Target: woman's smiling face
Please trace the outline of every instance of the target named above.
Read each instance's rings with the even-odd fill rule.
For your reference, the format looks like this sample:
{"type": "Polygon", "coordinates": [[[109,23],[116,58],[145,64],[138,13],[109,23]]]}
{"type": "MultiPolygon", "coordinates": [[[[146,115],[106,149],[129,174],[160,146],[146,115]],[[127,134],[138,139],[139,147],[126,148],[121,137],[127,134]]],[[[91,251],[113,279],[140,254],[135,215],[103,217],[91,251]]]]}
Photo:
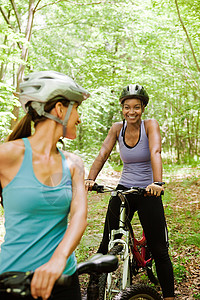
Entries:
{"type": "Polygon", "coordinates": [[[132,98],[134,99],[127,99],[123,102],[122,107],[122,112],[124,117],[128,123],[135,123],[141,119],[142,114],[144,110],[144,105],[143,107],[142,102],[140,99],[136,99],[132,98]]]}

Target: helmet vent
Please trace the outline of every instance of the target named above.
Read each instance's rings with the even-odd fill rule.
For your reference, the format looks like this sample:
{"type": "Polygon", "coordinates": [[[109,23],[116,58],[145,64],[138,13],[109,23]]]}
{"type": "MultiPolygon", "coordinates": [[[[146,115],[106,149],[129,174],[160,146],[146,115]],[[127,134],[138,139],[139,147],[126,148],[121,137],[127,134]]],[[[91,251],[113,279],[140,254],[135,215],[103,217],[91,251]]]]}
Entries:
{"type": "Polygon", "coordinates": [[[52,77],[44,76],[46,77],[42,77],[39,79],[53,79],[53,77],[52,77]]]}
{"type": "Polygon", "coordinates": [[[33,87],[37,90],[38,90],[42,87],[40,85],[36,85],[33,87]]]}
{"type": "Polygon", "coordinates": [[[83,88],[75,83],[75,81],[70,77],[64,74],[58,72],[52,71],[40,71],[38,72],[34,72],[29,74],[28,76],[24,77],[24,82],[20,83],[19,87],[21,91],[19,99],[25,111],[27,112],[26,105],[30,101],[34,103],[46,103],[54,97],[65,98],[69,101],[74,101],[80,104],[85,99],[89,96],[88,92],[83,88]],[[84,97],[84,93],[87,97],[84,97]]]}
{"type": "Polygon", "coordinates": [[[147,93],[144,89],[144,87],[138,84],[131,84],[124,88],[121,94],[119,99],[121,103],[122,104],[124,100],[134,98],[139,99],[143,101],[145,107],[147,105],[149,101],[149,97],[147,93]]]}

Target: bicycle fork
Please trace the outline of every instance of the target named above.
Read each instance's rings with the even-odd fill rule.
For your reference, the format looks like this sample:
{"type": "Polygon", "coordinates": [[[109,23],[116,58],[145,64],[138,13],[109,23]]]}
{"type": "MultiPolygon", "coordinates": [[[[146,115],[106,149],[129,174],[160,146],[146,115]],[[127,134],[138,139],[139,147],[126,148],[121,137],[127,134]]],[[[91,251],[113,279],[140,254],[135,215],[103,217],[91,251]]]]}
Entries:
{"type": "MultiPolygon", "coordinates": [[[[121,208],[119,224],[119,229],[115,230],[114,228],[111,232],[110,243],[109,241],[108,249],[111,250],[115,245],[119,244],[123,246],[123,248],[119,254],[120,254],[120,259],[122,262],[122,281],[121,285],[120,290],[125,288],[131,285],[130,263],[129,252],[129,231],[125,229],[125,217],[126,219],[125,212],[125,201],[124,197],[120,197],[122,195],[117,195],[121,198],[121,208]],[[119,234],[123,235],[124,239],[115,239],[115,235],[119,234]]],[[[107,279],[107,283],[108,293],[115,292],[119,292],[119,290],[113,291],[112,288],[112,273],[109,273],[107,279]]]]}

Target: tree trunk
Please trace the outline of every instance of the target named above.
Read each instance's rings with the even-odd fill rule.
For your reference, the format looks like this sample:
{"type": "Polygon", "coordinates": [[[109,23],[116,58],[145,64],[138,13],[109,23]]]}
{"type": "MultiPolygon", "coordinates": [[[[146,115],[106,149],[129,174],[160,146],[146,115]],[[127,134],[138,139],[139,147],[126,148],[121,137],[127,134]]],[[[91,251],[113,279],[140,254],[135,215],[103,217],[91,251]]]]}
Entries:
{"type": "MultiPolygon", "coordinates": [[[[22,49],[21,58],[24,62],[24,63],[19,66],[17,74],[17,84],[16,91],[19,92],[19,85],[22,80],[24,73],[25,68],[28,57],[28,50],[27,46],[24,45],[22,49]]],[[[25,37],[27,40],[28,41],[30,41],[31,37],[33,22],[35,10],[34,5],[34,0],[30,0],[29,3],[29,10],[27,24],[26,30],[25,37]]],[[[19,116],[19,107],[14,107],[13,113],[15,117],[15,119],[11,120],[11,128],[12,130],[18,120],[19,116]]]]}

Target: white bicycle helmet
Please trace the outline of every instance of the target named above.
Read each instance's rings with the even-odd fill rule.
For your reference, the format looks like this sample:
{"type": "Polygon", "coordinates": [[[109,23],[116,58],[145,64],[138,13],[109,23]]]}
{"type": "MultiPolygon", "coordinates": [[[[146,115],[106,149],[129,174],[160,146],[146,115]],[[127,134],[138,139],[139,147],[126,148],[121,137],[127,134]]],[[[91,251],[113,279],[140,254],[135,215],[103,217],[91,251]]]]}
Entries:
{"type": "Polygon", "coordinates": [[[30,73],[28,76],[24,77],[24,81],[20,85],[19,100],[22,106],[26,113],[28,110],[27,103],[31,102],[32,108],[37,112],[39,116],[44,116],[62,124],[63,126],[63,134],[65,134],[66,126],[73,106],[74,102],[78,102],[79,104],[83,101],[87,99],[90,95],[87,91],[76,83],[73,79],[68,76],[58,72],[52,71],[42,71],[38,72],[30,73]],[[47,112],[44,109],[45,104],[51,99],[57,96],[65,98],[70,101],[66,115],[64,121],[63,121],[47,112]]]}

